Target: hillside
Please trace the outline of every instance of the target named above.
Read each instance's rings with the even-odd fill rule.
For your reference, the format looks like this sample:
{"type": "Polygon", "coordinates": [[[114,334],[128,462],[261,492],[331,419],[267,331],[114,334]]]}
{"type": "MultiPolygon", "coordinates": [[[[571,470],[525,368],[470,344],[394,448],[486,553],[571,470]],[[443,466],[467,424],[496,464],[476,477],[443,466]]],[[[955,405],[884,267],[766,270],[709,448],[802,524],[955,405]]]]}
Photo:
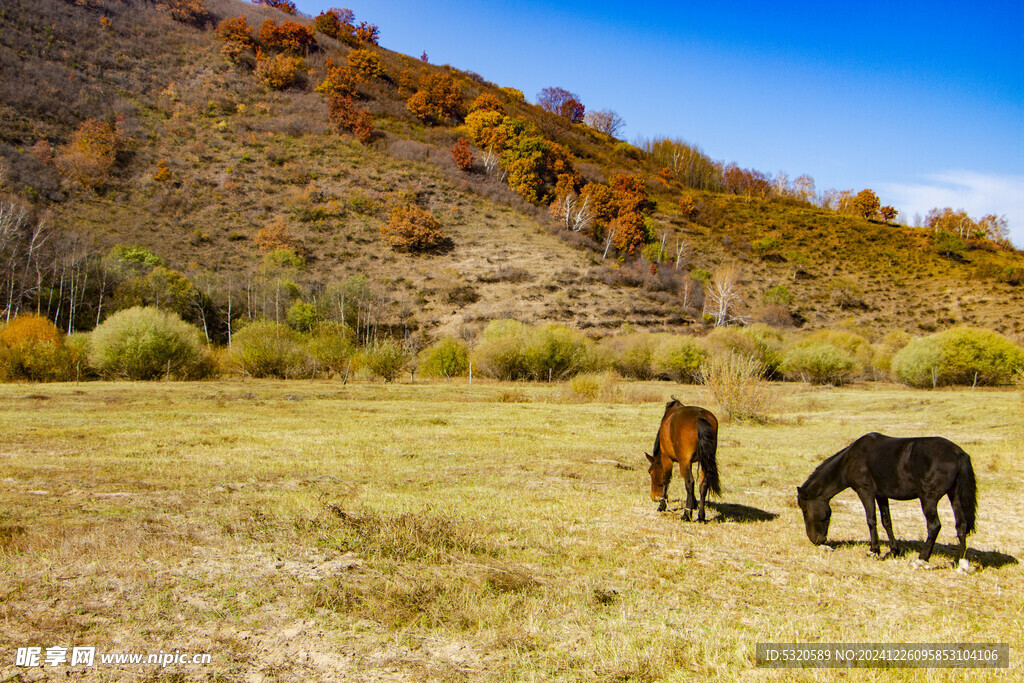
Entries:
{"type": "Polygon", "coordinates": [[[890,329],[928,331],[966,322],[1021,338],[1022,254],[981,243],[960,254],[939,254],[929,232],[831,212],[798,200],[700,191],[659,173],[663,165],[635,147],[529,104],[478,75],[434,65],[369,44],[352,46],[317,33],[317,48],[303,58],[309,71],[293,86],[278,91],[261,83],[248,61],[229,61],[213,28],[220,20],[242,15],[256,29],[267,19],[311,24],[311,19],[233,0],[206,0],[210,15],[187,23],[171,17],[166,5],[127,0],[3,1],[0,42],[0,188],[9,202],[26,201],[35,219],[54,229],[51,286],[30,291],[24,303],[65,296],[65,271],[81,274],[78,309],[61,325],[85,330],[109,308],[152,295],[118,290],[105,256],[116,245],[145,247],[200,292],[219,319],[237,314],[243,300],[248,312],[280,317],[293,300],[321,301],[334,285],[365,276],[366,300],[381,325],[431,338],[443,330],[470,336],[495,317],[563,322],[603,334],[627,325],[642,329],[703,329],[701,277],[727,266],[739,267],[739,320],[825,327],[850,324],[877,334],[890,329]],[[639,174],[652,204],[647,219],[655,242],[663,240],[669,259],[655,265],[613,251],[604,259],[602,244],[559,227],[543,203],[529,203],[481,164],[486,150],[474,148],[477,161],[470,173],[458,170],[449,150],[464,133],[464,114],[425,124],[411,114],[406,102],[432,73],[453,76],[466,106],[485,92],[500,101],[506,115],[524,121],[546,140],[566,148],[584,182],[611,183],[617,173],[639,174]],[[373,116],[374,136],[364,144],[332,125],[327,98],[315,91],[329,68],[359,48],[379,55],[384,73],[359,84],[357,102],[373,116]],[[118,138],[116,160],[103,182],[90,188],[70,181],[64,164],[77,131],[89,119],[112,122],[118,138]],[[437,216],[450,241],[445,249],[420,254],[394,251],[379,236],[391,208],[411,202],[437,216]],[[304,258],[300,266],[267,263],[267,229],[304,258]],[[782,284],[793,300],[765,307],[764,293],[782,284]],[[692,198],[693,214],[681,214],[680,197],[692,198]]]}

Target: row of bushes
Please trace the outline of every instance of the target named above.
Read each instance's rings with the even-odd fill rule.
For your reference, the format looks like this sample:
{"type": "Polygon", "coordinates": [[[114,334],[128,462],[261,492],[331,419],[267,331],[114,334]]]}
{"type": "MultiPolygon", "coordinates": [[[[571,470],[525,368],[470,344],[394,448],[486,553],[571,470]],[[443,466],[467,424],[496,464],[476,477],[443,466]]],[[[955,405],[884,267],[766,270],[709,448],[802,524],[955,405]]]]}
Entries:
{"type": "Polygon", "coordinates": [[[766,326],[716,329],[704,338],[675,334],[625,333],[595,341],[576,330],[553,324],[530,326],[514,320],[492,320],[474,346],[453,337],[444,337],[416,354],[408,345],[388,340],[369,346],[357,347],[352,330],[338,323],[320,323],[303,333],[286,325],[260,320],[237,330],[228,349],[207,346],[200,331],[170,312],[150,307],[137,307],[117,312],[91,332],[63,336],[48,320],[35,314],[16,317],[0,331],[0,380],[60,381],[94,376],[141,380],[162,378],[197,379],[235,372],[249,376],[291,378],[363,373],[390,381],[407,371],[448,378],[474,373],[502,380],[562,381],[585,373],[612,371],[624,378],[696,382],[714,359],[732,355],[754,359],[765,378],[801,380],[821,384],[839,384],[858,379],[892,379],[916,387],[1008,384],[1024,369],[1024,349],[1007,338],[986,330],[962,327],[915,339],[897,331],[874,343],[853,332],[828,330],[787,335],[766,326]]]}

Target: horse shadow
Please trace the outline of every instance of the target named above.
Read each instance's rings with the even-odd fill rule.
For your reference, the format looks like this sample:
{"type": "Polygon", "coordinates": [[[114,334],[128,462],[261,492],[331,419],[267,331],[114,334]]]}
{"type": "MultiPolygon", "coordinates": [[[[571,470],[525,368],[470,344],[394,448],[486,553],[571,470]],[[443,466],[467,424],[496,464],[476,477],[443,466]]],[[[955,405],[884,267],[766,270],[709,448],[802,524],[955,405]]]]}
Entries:
{"type": "MultiPolygon", "coordinates": [[[[1019,564],[1018,559],[1011,555],[991,550],[986,551],[973,549],[969,547],[967,553],[967,558],[986,568],[999,568],[1009,565],[1019,564]]],[[[957,562],[959,551],[959,546],[954,544],[946,544],[936,543],[933,549],[933,560],[935,555],[941,555],[953,562],[957,562]]],[[[900,557],[910,557],[918,554],[923,550],[925,543],[921,541],[914,541],[900,540],[900,557]]],[[[828,544],[835,549],[869,547],[869,541],[844,540],[832,542],[828,544]]],[[[881,546],[883,552],[882,559],[892,559],[892,554],[888,551],[886,542],[882,541],[881,546]]]]}
{"type": "MultiPolygon", "coordinates": [[[[717,523],[732,522],[736,523],[767,522],[772,521],[780,516],[776,513],[770,512],[753,507],[741,504],[706,501],[707,523],[717,523]]],[[[681,500],[679,507],[672,508],[672,512],[682,512],[684,506],[681,500]]]]}

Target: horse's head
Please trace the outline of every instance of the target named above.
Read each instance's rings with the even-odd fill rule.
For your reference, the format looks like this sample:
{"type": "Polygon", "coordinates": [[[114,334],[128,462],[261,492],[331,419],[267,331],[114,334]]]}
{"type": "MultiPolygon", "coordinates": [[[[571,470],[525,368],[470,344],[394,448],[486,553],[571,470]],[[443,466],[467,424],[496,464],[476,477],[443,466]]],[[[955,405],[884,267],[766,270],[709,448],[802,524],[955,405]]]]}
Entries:
{"type": "Polygon", "coordinates": [[[828,501],[823,498],[809,498],[802,487],[797,487],[797,500],[803,514],[807,536],[813,544],[820,545],[826,543],[831,514],[831,509],[828,501]]]}
{"type": "Polygon", "coordinates": [[[651,497],[652,501],[659,501],[665,494],[666,488],[670,481],[672,476],[671,462],[666,469],[662,461],[662,458],[653,456],[645,452],[645,455],[650,464],[648,471],[651,477],[651,497]]]}

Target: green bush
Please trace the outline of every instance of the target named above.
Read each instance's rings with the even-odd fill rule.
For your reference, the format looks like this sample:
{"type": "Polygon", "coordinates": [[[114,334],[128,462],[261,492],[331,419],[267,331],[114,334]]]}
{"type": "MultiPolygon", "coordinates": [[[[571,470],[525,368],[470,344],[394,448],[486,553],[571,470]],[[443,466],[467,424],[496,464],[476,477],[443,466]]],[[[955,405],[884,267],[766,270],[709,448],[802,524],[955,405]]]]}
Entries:
{"type": "Polygon", "coordinates": [[[674,381],[682,383],[691,383],[699,381],[702,366],[708,361],[709,354],[697,338],[686,336],[673,336],[664,340],[659,346],[655,355],[655,367],[658,375],[666,376],[674,381]]]}
{"type": "Polygon", "coordinates": [[[612,367],[621,377],[643,380],[649,380],[655,377],[654,358],[654,341],[652,335],[644,333],[629,333],[607,338],[601,341],[601,348],[606,352],[612,367]]]}
{"type": "Polygon", "coordinates": [[[853,358],[843,350],[830,343],[819,341],[811,341],[796,347],[786,353],[780,369],[786,376],[815,384],[842,385],[852,378],[855,365],[853,358]]]}
{"type": "Polygon", "coordinates": [[[819,342],[831,345],[849,356],[853,363],[848,380],[857,377],[869,377],[871,365],[875,350],[866,338],[854,332],[846,330],[826,330],[815,331],[805,338],[805,342],[819,342]]]}
{"type": "Polygon", "coordinates": [[[521,322],[508,319],[492,320],[483,331],[482,338],[473,351],[474,364],[480,368],[481,374],[500,380],[515,380],[524,379],[529,376],[529,369],[525,355],[525,351],[529,335],[529,328],[521,322]]]}
{"type": "Polygon", "coordinates": [[[65,342],[65,338],[47,318],[34,314],[23,314],[14,318],[0,330],[0,381],[24,379],[31,381],[66,381],[74,378],[82,357],[75,347],[69,347],[65,342]]]}
{"type": "Polygon", "coordinates": [[[448,336],[438,340],[421,353],[419,367],[421,372],[427,376],[448,378],[467,375],[469,368],[469,349],[467,344],[453,337],[448,336]]]}
{"type": "Polygon", "coordinates": [[[705,339],[705,346],[711,354],[717,356],[732,353],[743,355],[754,359],[761,365],[766,377],[773,377],[782,361],[783,337],[779,332],[762,323],[744,328],[728,327],[719,327],[712,330],[705,339]]]}
{"type": "Polygon", "coordinates": [[[364,362],[366,367],[373,375],[381,378],[386,382],[392,382],[408,367],[411,356],[405,346],[393,340],[388,339],[364,350],[364,362]]]}
{"type": "Polygon", "coordinates": [[[609,403],[619,400],[621,392],[619,385],[619,378],[614,372],[607,371],[600,373],[581,373],[567,380],[562,386],[561,398],[570,402],[584,403],[599,401],[609,403]]]}
{"type": "Polygon", "coordinates": [[[913,339],[910,334],[902,330],[895,330],[886,334],[875,346],[871,361],[871,366],[876,378],[880,376],[893,379],[892,366],[893,357],[913,339]]]}
{"type": "Polygon", "coordinates": [[[776,285],[766,290],[762,297],[762,303],[766,305],[771,305],[790,306],[793,302],[793,296],[788,288],[784,285],[776,285]]]}
{"type": "Polygon", "coordinates": [[[350,369],[355,350],[353,340],[353,335],[350,329],[340,323],[326,322],[321,322],[311,330],[306,343],[306,350],[314,366],[314,372],[324,372],[329,377],[333,374],[340,374],[350,369]]]}
{"type": "Polygon", "coordinates": [[[89,361],[103,377],[136,380],[151,380],[161,378],[196,379],[208,376],[213,373],[213,366],[200,331],[182,320],[178,315],[152,307],[133,307],[116,313],[102,323],[92,332],[89,342],[89,361]]]}
{"type": "Polygon", "coordinates": [[[303,339],[296,331],[284,324],[263,320],[259,320],[248,325],[232,336],[231,355],[236,366],[246,375],[257,378],[275,377],[280,378],[293,378],[307,375],[310,358],[303,346],[303,339]]]}
{"type": "Polygon", "coordinates": [[[999,385],[1011,383],[1015,373],[1024,368],[1024,349],[998,333],[977,328],[957,327],[921,338],[914,339],[892,358],[892,370],[899,381],[914,387],[932,387],[956,385],[999,385]]]}
{"type": "Polygon", "coordinates": [[[315,304],[299,301],[295,301],[290,307],[286,314],[286,321],[288,325],[300,332],[309,332],[319,321],[319,316],[315,304]]]}

